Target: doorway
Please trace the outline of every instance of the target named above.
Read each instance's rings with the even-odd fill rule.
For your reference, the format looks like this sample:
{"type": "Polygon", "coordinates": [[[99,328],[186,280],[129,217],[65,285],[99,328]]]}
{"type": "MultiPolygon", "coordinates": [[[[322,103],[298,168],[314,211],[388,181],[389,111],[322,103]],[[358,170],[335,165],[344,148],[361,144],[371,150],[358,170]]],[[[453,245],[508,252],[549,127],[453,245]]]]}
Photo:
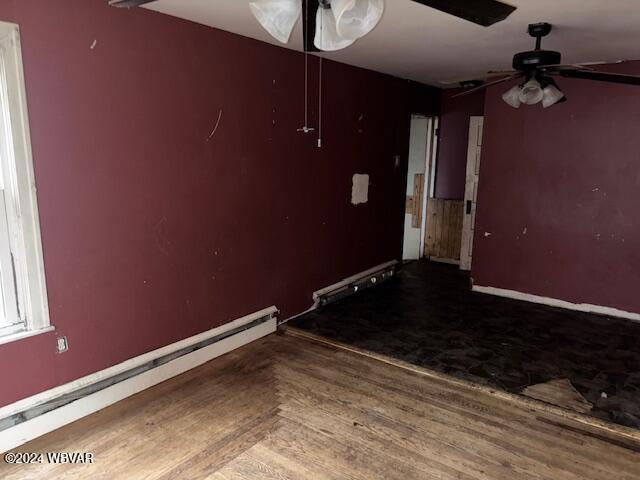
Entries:
{"type": "Polygon", "coordinates": [[[412,115],[411,120],[409,157],[408,162],[403,252],[403,260],[416,260],[422,258],[424,251],[423,247],[426,233],[426,218],[427,198],[433,196],[435,184],[435,166],[437,146],[437,138],[438,118],[419,115],[412,115]]]}

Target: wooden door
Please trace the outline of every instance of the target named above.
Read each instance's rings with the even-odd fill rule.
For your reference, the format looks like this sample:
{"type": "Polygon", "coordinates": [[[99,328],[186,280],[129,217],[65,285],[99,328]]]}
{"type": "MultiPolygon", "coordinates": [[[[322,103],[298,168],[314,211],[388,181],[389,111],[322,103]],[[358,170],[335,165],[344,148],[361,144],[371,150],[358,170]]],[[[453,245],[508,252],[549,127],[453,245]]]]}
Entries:
{"type": "Polygon", "coordinates": [[[429,198],[427,205],[427,232],[425,238],[425,255],[432,260],[450,263],[458,263],[461,247],[461,240],[463,213],[463,202],[458,200],[450,200],[434,198],[429,198]]]}

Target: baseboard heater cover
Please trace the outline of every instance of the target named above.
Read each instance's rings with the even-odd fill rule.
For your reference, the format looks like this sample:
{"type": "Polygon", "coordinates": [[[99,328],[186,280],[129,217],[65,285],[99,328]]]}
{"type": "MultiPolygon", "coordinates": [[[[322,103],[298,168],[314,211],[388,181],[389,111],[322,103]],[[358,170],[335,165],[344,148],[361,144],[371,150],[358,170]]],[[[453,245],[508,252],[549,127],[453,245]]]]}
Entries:
{"type": "Polygon", "coordinates": [[[395,269],[398,261],[390,261],[367,270],[347,278],[337,283],[317,291],[313,293],[314,303],[314,308],[318,308],[334,302],[376,285],[393,277],[395,273],[395,269]]]}
{"type": "Polygon", "coordinates": [[[582,303],[578,304],[563,300],[499,288],[486,286],[472,285],[472,291],[496,296],[546,305],[565,309],[614,317],[640,322],[640,313],[624,311],[616,308],[582,303]]]}
{"type": "MultiPolygon", "coordinates": [[[[6,452],[35,438],[97,411],[125,398],[187,371],[226,353],[276,331],[278,310],[275,306],[263,310],[187,339],[157,350],[158,356],[151,352],[123,362],[121,372],[106,377],[99,372],[83,379],[55,389],[62,392],[45,400],[40,400],[47,392],[20,401],[0,409],[0,452],[6,452]],[[73,389],[74,384],[84,385],[73,389]],[[94,382],[89,381],[91,377],[97,378],[94,382]]],[[[107,370],[119,369],[115,366],[107,370]]]]}

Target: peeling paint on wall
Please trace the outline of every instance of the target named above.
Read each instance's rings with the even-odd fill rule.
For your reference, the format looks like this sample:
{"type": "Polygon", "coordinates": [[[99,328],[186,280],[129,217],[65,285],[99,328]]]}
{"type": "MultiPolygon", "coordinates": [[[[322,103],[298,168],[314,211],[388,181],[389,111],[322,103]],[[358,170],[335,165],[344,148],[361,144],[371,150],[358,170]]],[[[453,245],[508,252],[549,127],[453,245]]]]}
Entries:
{"type": "Polygon", "coordinates": [[[369,174],[357,174],[357,173],[353,175],[352,182],[352,197],[351,201],[353,205],[363,204],[368,202],[369,178],[369,174]]]}

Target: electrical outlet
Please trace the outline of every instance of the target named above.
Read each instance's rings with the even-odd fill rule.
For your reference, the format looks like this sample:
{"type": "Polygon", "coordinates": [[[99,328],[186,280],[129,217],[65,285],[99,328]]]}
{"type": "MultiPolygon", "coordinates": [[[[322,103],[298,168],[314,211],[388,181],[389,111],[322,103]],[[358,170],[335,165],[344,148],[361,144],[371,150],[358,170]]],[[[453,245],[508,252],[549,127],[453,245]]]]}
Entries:
{"type": "Polygon", "coordinates": [[[57,353],[61,354],[67,351],[69,347],[68,344],[67,336],[57,337],[57,353]]]}

